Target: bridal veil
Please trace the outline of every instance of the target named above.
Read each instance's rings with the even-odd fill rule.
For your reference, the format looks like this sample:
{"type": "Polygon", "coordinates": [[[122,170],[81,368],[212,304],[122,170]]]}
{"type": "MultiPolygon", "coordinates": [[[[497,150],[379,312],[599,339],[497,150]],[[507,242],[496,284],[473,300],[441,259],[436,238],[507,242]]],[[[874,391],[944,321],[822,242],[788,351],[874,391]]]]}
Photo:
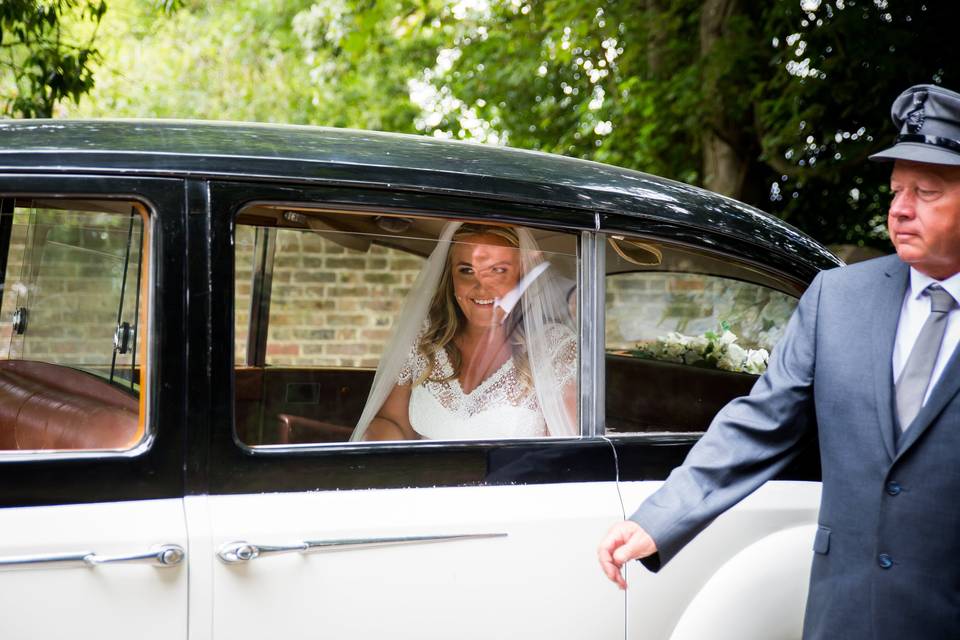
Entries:
{"type": "MultiPolygon", "coordinates": [[[[502,322],[514,331],[522,330],[522,339],[529,364],[529,376],[550,436],[570,437],[578,435],[577,416],[570,409],[569,397],[576,394],[576,376],[571,377],[558,370],[555,362],[557,325],[562,325],[570,336],[577,336],[575,320],[568,299],[575,291],[572,281],[562,276],[560,272],[540,250],[531,232],[523,227],[512,227],[518,238],[522,274],[516,287],[494,301],[504,315],[502,322]]],[[[361,440],[370,424],[393,389],[424,327],[434,295],[438,288],[445,270],[450,269],[449,254],[457,241],[454,236],[463,223],[451,222],[444,227],[433,250],[415,281],[395,323],[377,370],[362,415],[351,437],[352,441],[361,440]]]]}

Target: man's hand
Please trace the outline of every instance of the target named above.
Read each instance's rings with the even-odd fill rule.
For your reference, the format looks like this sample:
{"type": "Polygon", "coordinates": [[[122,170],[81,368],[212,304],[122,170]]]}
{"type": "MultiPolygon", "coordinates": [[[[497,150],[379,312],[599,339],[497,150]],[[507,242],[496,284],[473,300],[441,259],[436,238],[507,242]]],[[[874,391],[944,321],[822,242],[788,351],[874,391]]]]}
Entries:
{"type": "Polygon", "coordinates": [[[609,579],[617,584],[622,589],[626,589],[626,583],[621,568],[630,560],[644,558],[653,554],[657,551],[656,543],[639,524],[630,520],[626,520],[613,526],[598,547],[598,557],[602,570],[609,579]]]}

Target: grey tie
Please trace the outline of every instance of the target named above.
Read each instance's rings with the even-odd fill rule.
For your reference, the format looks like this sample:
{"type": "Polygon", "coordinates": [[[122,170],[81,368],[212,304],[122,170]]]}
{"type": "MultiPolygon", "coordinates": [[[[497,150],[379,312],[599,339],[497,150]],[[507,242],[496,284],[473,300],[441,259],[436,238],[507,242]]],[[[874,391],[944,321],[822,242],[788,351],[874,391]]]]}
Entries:
{"type": "Polygon", "coordinates": [[[909,355],[901,375],[896,384],[896,406],[900,429],[905,431],[916,417],[922,405],[939,352],[947,322],[948,312],[957,304],[952,296],[938,285],[932,284],[923,293],[931,297],[931,310],[909,355]]]}

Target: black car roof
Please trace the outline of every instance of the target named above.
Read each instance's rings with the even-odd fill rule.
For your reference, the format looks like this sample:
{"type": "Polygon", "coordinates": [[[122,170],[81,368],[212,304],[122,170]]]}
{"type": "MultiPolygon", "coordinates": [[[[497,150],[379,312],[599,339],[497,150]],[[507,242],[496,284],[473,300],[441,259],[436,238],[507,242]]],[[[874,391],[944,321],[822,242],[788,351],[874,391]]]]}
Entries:
{"type": "Polygon", "coordinates": [[[443,193],[452,193],[564,207],[582,211],[584,215],[611,214],[659,219],[723,233],[778,250],[823,269],[839,262],[819,244],[782,221],[745,204],[688,185],[628,169],[551,154],[410,135],[304,126],[194,121],[131,120],[0,120],[0,172],[122,173],[146,175],[216,177],[357,184],[443,193]]]}

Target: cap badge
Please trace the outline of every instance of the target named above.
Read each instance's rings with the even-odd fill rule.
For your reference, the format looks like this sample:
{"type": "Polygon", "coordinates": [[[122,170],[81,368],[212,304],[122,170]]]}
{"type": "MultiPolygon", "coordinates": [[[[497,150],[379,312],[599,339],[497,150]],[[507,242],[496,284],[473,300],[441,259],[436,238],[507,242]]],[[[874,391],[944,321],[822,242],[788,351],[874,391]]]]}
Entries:
{"type": "Polygon", "coordinates": [[[924,104],[928,96],[927,91],[917,91],[913,97],[913,103],[911,106],[911,110],[906,117],[906,125],[908,133],[915,133],[919,132],[923,125],[925,120],[924,104]]]}

